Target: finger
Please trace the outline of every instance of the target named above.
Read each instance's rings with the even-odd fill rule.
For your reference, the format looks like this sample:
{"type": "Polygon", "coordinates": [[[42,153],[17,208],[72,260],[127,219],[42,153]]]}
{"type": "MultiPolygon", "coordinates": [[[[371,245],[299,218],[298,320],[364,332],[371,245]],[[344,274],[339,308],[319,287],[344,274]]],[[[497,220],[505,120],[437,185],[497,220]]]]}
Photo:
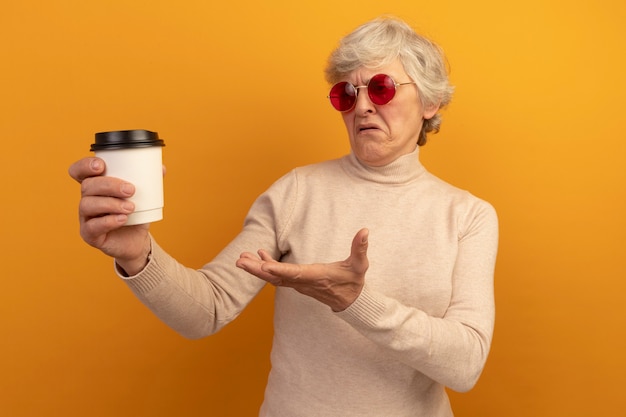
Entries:
{"type": "Polygon", "coordinates": [[[90,219],[81,223],[80,234],[84,241],[93,246],[99,247],[101,243],[109,233],[124,226],[124,225],[127,220],[128,216],[123,214],[114,214],[90,219]]]}
{"type": "Polygon", "coordinates": [[[236,266],[241,269],[271,284],[276,286],[281,284],[281,280],[280,277],[276,277],[269,273],[263,270],[262,267],[265,262],[261,260],[257,257],[249,253],[243,253],[240,257],[236,262],[236,266]]]}
{"type": "Polygon", "coordinates": [[[134,185],[118,178],[105,176],[98,176],[86,178],[81,182],[81,194],[83,197],[88,196],[105,196],[121,198],[126,198],[130,197],[135,193],[135,189],[134,185]]]}
{"type": "Polygon", "coordinates": [[[260,259],[255,255],[249,252],[245,252],[241,254],[239,259],[245,259],[256,260],[260,259]]]}
{"type": "Polygon", "coordinates": [[[354,269],[360,272],[365,272],[369,265],[367,255],[369,236],[369,229],[364,228],[359,230],[353,239],[351,247],[350,263],[354,269]]]}
{"type": "Polygon", "coordinates": [[[366,256],[368,247],[369,231],[368,229],[364,228],[359,230],[353,239],[351,249],[351,255],[359,257],[360,256],[366,256]]]}
{"type": "Polygon", "coordinates": [[[277,262],[277,261],[273,259],[271,255],[265,250],[262,249],[257,252],[259,256],[263,261],[270,262],[277,262]]]}
{"type": "Polygon", "coordinates": [[[79,214],[81,218],[88,219],[113,214],[123,214],[127,215],[133,212],[136,206],[131,201],[110,197],[86,196],[81,199],[79,205],[79,214]]]}
{"type": "Polygon", "coordinates": [[[279,262],[273,261],[268,262],[264,262],[261,266],[261,270],[275,277],[280,278],[282,282],[293,281],[299,280],[306,277],[302,276],[304,271],[303,265],[286,263],[279,262]]]}
{"type": "Polygon", "coordinates": [[[77,161],[69,167],[68,172],[71,177],[78,182],[81,183],[87,178],[103,174],[105,169],[105,164],[103,160],[99,158],[93,157],[88,157],[77,161]]]}

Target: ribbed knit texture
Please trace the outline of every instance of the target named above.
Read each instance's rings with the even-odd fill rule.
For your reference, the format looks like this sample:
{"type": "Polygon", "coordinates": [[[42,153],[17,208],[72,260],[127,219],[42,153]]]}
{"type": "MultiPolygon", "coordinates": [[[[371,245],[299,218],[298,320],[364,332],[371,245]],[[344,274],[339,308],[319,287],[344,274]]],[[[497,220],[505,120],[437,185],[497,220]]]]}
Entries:
{"type": "Polygon", "coordinates": [[[340,159],[295,169],[280,179],[253,203],[241,233],[211,262],[198,271],[181,266],[153,241],[153,256],[145,270],[126,281],[138,297],[165,322],[187,337],[201,337],[215,332],[236,317],[262,288],[264,282],[234,267],[240,253],[264,248],[285,262],[304,263],[333,262],[347,258],[353,236],[364,226],[370,229],[368,256],[370,264],[364,288],[357,300],[343,312],[333,313],[330,308],[289,288],[277,288],[275,297],[274,340],[271,356],[272,366],[260,415],[264,417],[381,417],[452,416],[444,386],[461,391],[470,389],[478,379],[488,354],[494,325],[493,273],[497,248],[497,218],[491,205],[434,177],[420,164],[417,150],[382,168],[365,167],[351,154],[340,159]]]}

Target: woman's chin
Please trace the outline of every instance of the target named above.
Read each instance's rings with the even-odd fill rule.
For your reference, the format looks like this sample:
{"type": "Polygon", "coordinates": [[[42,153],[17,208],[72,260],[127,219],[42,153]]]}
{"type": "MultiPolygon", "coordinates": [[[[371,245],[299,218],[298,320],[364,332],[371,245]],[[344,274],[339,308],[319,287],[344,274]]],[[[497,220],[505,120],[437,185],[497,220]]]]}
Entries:
{"type": "Polygon", "coordinates": [[[376,152],[370,150],[366,151],[360,150],[355,150],[355,154],[359,161],[364,164],[370,166],[374,167],[383,166],[392,161],[387,159],[389,159],[389,155],[385,155],[384,153],[376,152]]]}

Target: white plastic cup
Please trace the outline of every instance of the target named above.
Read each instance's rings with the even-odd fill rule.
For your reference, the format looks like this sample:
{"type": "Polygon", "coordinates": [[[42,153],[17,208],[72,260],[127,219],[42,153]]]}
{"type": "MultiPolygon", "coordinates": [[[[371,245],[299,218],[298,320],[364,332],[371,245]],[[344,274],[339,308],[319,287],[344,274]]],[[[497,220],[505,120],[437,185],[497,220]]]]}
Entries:
{"type": "Polygon", "coordinates": [[[158,133],[145,130],[128,130],[96,133],[95,143],[90,147],[96,156],[104,160],[106,167],[104,175],[119,178],[135,185],[135,194],[129,200],[135,204],[135,211],[129,215],[125,226],[149,223],[161,220],[163,216],[164,199],[163,186],[162,149],[164,141],[158,138],[158,133]]]}

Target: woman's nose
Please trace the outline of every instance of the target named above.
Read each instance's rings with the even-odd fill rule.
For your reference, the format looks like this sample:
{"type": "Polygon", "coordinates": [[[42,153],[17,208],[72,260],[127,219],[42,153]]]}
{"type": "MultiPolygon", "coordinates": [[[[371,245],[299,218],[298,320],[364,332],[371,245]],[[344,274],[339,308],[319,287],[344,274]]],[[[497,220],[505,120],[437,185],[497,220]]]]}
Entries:
{"type": "Polygon", "coordinates": [[[355,111],[362,113],[375,111],[375,107],[374,103],[370,99],[367,90],[367,86],[358,86],[357,88],[358,93],[356,98],[355,107],[354,106],[355,111]]]}

